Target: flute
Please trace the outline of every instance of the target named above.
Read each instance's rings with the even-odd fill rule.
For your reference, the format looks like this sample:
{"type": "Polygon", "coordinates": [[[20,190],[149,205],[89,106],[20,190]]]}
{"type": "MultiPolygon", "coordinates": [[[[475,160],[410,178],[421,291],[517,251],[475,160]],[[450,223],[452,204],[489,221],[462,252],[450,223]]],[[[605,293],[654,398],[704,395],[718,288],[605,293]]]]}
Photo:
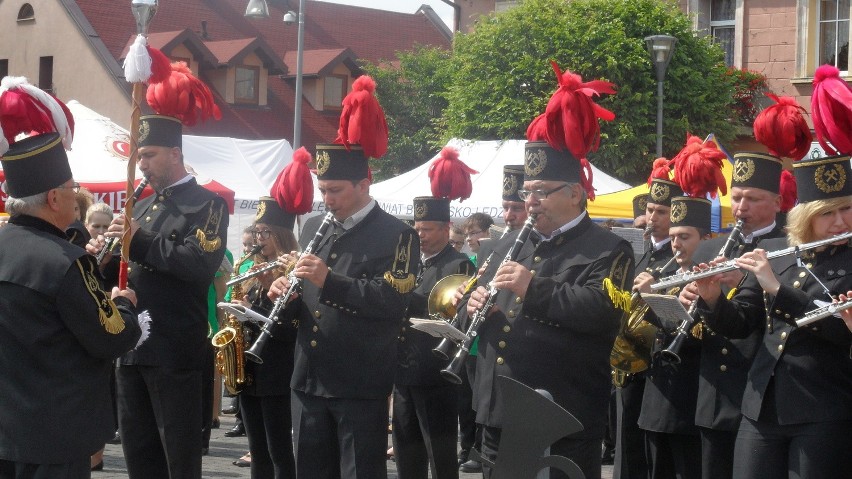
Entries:
{"type": "Polygon", "coordinates": [[[810,311],[800,318],[795,321],[797,327],[802,327],[835,314],[844,310],[852,308],[852,299],[847,299],[847,300],[835,303],[832,303],[810,311]]]}

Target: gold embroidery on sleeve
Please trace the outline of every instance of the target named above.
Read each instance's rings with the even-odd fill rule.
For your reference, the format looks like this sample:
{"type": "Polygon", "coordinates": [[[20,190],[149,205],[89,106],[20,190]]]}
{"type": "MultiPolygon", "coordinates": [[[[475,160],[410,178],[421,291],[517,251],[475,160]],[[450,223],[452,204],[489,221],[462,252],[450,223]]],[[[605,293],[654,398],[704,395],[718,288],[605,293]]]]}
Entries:
{"type": "Polygon", "coordinates": [[[84,267],[81,261],[77,259],[76,263],[80,271],[90,295],[98,306],[98,311],[99,321],[108,333],[113,334],[119,334],[124,330],[125,324],[115,304],[101,288],[99,283],[94,274],[94,266],[91,262],[87,262],[87,267],[84,267]]]}

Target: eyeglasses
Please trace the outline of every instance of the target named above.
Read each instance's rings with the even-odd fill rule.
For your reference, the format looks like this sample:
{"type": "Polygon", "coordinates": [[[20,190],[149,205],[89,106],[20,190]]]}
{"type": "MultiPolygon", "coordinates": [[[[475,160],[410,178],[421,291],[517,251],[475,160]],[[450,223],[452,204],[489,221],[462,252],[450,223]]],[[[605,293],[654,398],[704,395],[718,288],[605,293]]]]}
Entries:
{"type": "Polygon", "coordinates": [[[569,185],[567,183],[562,185],[548,191],[543,190],[539,189],[537,190],[533,190],[519,189],[517,192],[520,198],[525,201],[531,196],[535,199],[539,201],[546,199],[552,194],[563,189],[569,185]]]}
{"type": "Polygon", "coordinates": [[[259,238],[264,240],[268,240],[273,232],[270,230],[263,230],[261,231],[253,231],[252,234],[254,237],[259,238]]]}
{"type": "Polygon", "coordinates": [[[70,186],[61,185],[56,187],[58,189],[71,189],[75,194],[79,193],[81,186],[79,183],[75,182],[70,186]]]}

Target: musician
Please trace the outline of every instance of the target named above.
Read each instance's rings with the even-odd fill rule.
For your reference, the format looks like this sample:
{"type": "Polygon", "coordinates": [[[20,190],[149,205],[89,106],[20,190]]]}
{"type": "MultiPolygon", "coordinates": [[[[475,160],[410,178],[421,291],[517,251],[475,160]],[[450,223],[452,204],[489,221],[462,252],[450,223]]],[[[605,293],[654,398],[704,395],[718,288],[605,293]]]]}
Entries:
{"type": "MultiPolygon", "coordinates": [[[[740,406],[749,368],[762,337],[757,331],[744,338],[726,338],[703,323],[702,327],[699,387],[695,421],[701,435],[702,463],[702,475],[703,479],[730,478],[732,473],[735,440],[741,417],[740,406]]],[[[782,165],[779,158],[763,153],[737,153],[735,157],[730,194],[732,215],[738,220],[742,220],[743,227],[732,251],[731,259],[752,251],[766,239],[783,237],[783,230],[776,222],[776,217],[781,208],[781,190],[782,165]]],[[[728,235],[721,235],[702,244],[696,254],[696,263],[705,263],[715,259],[728,240],[728,235]]],[[[733,293],[743,278],[743,273],[736,271],[722,275],[718,278],[725,294],[733,293]]]]}
{"type": "MultiPolygon", "coordinates": [[[[492,283],[499,290],[495,305],[481,327],[476,376],[477,396],[477,422],[484,425],[482,444],[485,477],[490,477],[494,462],[498,459],[501,427],[506,415],[517,411],[507,410],[495,385],[497,375],[505,375],[534,388],[546,389],[558,404],[570,412],[582,423],[584,430],[576,435],[560,439],[553,444],[540,444],[540,450],[550,446],[551,454],[566,456],[577,464],[587,477],[599,477],[601,473],[601,442],[605,431],[610,384],[609,353],[618,330],[621,313],[612,299],[624,296],[627,282],[633,277],[633,252],[628,242],[593,223],[585,208],[591,185],[585,181],[578,161],[563,147],[561,151],[542,141],[529,141],[525,148],[525,180],[520,195],[525,201],[529,214],[536,215],[535,229],[524,244],[516,260],[503,263],[492,261],[479,284],[492,283]]],[[[467,306],[467,314],[472,315],[485,304],[487,290],[481,285],[472,294],[467,306]]],[[[502,259],[518,234],[511,234],[498,243],[495,249],[502,259]]],[[[565,477],[555,470],[550,477],[565,477]]]]}
{"type": "MultiPolygon", "coordinates": [[[[645,244],[645,251],[636,264],[636,272],[640,273],[634,280],[634,289],[638,289],[639,284],[649,281],[649,278],[671,275],[678,267],[676,263],[669,266],[666,271],[661,270],[674,255],[669,234],[671,203],[673,197],[682,196],[683,192],[677,184],[669,179],[667,174],[651,179],[648,195],[644,195],[644,206],[642,216],[646,222],[645,228],[648,233],[648,240],[645,244]]],[[[638,425],[646,382],[644,373],[626,374],[620,386],[616,388],[616,429],[613,477],[627,479],[647,477],[648,466],[645,454],[645,433],[638,425]]],[[[642,205],[643,194],[634,198],[634,205],[642,205]]]]}
{"type": "MultiPolygon", "coordinates": [[[[177,118],[164,115],[147,115],[140,119],[138,166],[156,193],[135,204],[130,225],[130,257],[129,280],[138,292],[140,309],[149,311],[151,319],[150,335],[146,342],[120,359],[117,371],[119,422],[122,444],[130,477],[144,479],[155,477],[198,478],[201,473],[202,426],[201,421],[203,359],[208,345],[207,297],[210,285],[223,257],[227,239],[228,209],[224,199],[198,185],[192,175],[188,174],[183,163],[181,122],[177,118]]],[[[109,227],[108,236],[121,237],[127,219],[119,214],[109,227]]],[[[103,236],[91,242],[88,251],[95,254],[103,247],[103,236]]]]}
{"type": "Polygon", "coordinates": [[[788,213],[788,239],[765,240],[757,249],[738,258],[735,263],[748,274],[739,292],[731,301],[721,295],[718,278],[712,277],[697,281],[697,290],[701,297],[699,312],[713,330],[732,338],[744,337],[755,329],[762,333],[762,341],[750,368],[742,402],[742,419],[736,441],[733,478],[792,477],[844,477],[852,467],[852,459],[848,453],[852,444],[852,363],[849,358],[852,334],[839,318],[829,317],[800,328],[795,327],[795,319],[818,306],[816,301],[830,302],[832,297],[852,289],[852,250],[847,242],[779,257],[771,262],[767,262],[767,252],[826,238],[852,230],[852,173],[848,156],[801,160],[793,164],[800,204],[788,213]]]}
{"type": "Polygon", "coordinates": [[[464,222],[462,226],[465,232],[466,242],[470,251],[470,257],[471,261],[475,261],[480,247],[480,240],[489,238],[489,229],[494,223],[493,218],[486,213],[478,212],[469,216],[464,222]]]}
{"type": "Polygon", "coordinates": [[[502,216],[505,224],[509,231],[513,231],[521,228],[524,224],[528,216],[524,202],[517,195],[517,190],[521,188],[523,181],[524,170],[522,165],[504,165],[503,172],[502,207],[502,216]]]}
{"type": "Polygon", "coordinates": [[[0,383],[0,478],[32,477],[77,479],[90,477],[89,457],[114,435],[109,382],[113,359],[134,347],[141,333],[136,317],[134,291],[113,289],[111,295],[103,290],[95,260],[82,249],[69,243],[65,230],[74,221],[75,193],[80,186],[75,182],[58,133],[46,133],[15,142],[2,159],[7,194],[6,208],[12,215],[8,224],[0,230],[0,343],[0,365],[4,372],[0,383]]]}
{"type": "MultiPolygon", "coordinates": [[[[414,230],[382,210],[370,195],[367,158],[361,148],[354,144],[349,151],[342,145],[317,145],[316,154],[318,185],[327,209],[334,215],[335,223],[325,236],[314,245],[314,254],[301,254],[295,266],[295,276],[303,279],[301,298],[291,304],[299,323],[295,354],[295,370],[291,381],[293,421],[297,475],[301,478],[386,478],[387,416],[387,397],[391,392],[396,364],[391,358],[395,358],[400,324],[403,320],[416,279],[419,241],[414,230]]],[[[316,217],[306,221],[299,245],[304,249],[314,237],[322,218],[316,217]]],[[[290,288],[288,277],[275,279],[271,287],[272,298],[277,298],[290,288]]]]}
{"type": "Polygon", "coordinates": [[[633,207],[633,215],[634,219],[633,224],[634,228],[645,230],[647,226],[647,216],[646,212],[649,195],[650,194],[644,193],[634,197],[632,201],[633,207]]]}
{"type": "MultiPolygon", "coordinates": [[[[455,412],[457,401],[457,386],[443,379],[438,372],[447,365],[431,352],[440,341],[405,324],[401,328],[398,345],[397,364],[393,394],[393,440],[396,464],[400,476],[408,478],[426,478],[431,470],[433,478],[458,478],[458,466],[456,452],[458,425],[455,412]]],[[[408,312],[411,317],[428,318],[428,296],[436,283],[444,277],[454,274],[474,276],[475,268],[466,255],[456,251],[449,244],[450,198],[416,197],[414,203],[414,228],[420,238],[421,268],[417,286],[411,294],[411,302],[408,312]]]]}

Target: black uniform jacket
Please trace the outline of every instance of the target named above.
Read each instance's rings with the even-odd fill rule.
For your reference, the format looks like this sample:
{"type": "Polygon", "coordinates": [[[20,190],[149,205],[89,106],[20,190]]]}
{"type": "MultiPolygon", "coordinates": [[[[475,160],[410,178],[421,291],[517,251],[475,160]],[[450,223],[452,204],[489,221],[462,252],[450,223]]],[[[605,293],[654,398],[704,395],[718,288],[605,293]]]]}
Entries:
{"type": "MultiPolygon", "coordinates": [[[[255,396],[290,395],[290,382],[294,366],[294,350],[298,325],[298,319],[294,318],[295,310],[286,308],[274,318],[275,322],[270,328],[271,336],[265,344],[260,356],[264,363],[260,364],[245,360],[245,374],[251,378],[249,384],[243,388],[241,393],[255,396]]],[[[249,291],[248,296],[252,304],[251,309],[267,317],[271,312],[274,303],[268,298],[266,290],[255,287],[249,291]]],[[[261,330],[260,326],[253,322],[246,322],[244,327],[248,330],[249,345],[257,338],[261,330]]]]}
{"type": "Polygon", "coordinates": [[[134,218],[140,225],[131,242],[129,280],[130,286],[137,291],[139,311],[148,310],[151,318],[149,338],[139,347],[121,358],[121,364],[130,365],[165,366],[173,368],[198,369],[203,366],[204,352],[208,346],[207,295],[215,273],[221,263],[226,246],[228,219],[228,209],[224,200],[200,186],[193,180],[170,188],[141,200],[134,208],[134,218]]]}
{"type": "MultiPolygon", "coordinates": [[[[292,305],[298,308],[299,327],[295,352],[295,368],[291,383],[293,389],[315,396],[357,399],[375,399],[387,397],[391,392],[396,364],[396,350],[399,327],[405,316],[411,291],[414,287],[419,259],[419,238],[413,229],[376,206],[350,230],[329,232],[314,250],[316,255],[325,261],[330,270],[322,289],[303,280],[301,300],[292,305]]],[[[322,218],[314,217],[307,221],[300,240],[303,250],[314,237],[322,218]]]]}
{"type": "MultiPolygon", "coordinates": [[[[494,307],[480,329],[479,354],[476,373],[477,401],[477,423],[500,428],[506,411],[496,385],[496,377],[502,375],[515,379],[534,389],[544,389],[552,394],[555,402],[573,414],[585,427],[578,437],[602,437],[605,428],[611,385],[609,357],[630,292],[630,283],[634,277],[634,254],[628,242],[594,223],[586,216],[577,225],[545,242],[538,243],[533,237],[524,244],[516,261],[535,273],[523,299],[507,291],[500,291],[494,307]]],[[[488,284],[518,234],[514,231],[496,245],[497,259],[492,260],[480,284],[488,284]]]]}
{"type": "MultiPolygon", "coordinates": [[[[742,401],[742,414],[757,421],[763,409],[768,407],[766,393],[770,382],[774,382],[774,406],[779,424],[783,425],[852,419],[852,360],[850,354],[852,335],[840,318],[829,317],[798,329],[789,323],[818,307],[813,300],[829,301],[821,286],[805,269],[810,269],[828,288],[832,294],[844,293],[852,289],[852,248],[845,246],[831,246],[819,253],[802,252],[802,266],[798,266],[795,255],[780,256],[772,261],[773,270],[781,283],[777,296],[765,296],[759,284],[750,274],[732,301],[721,299],[712,313],[701,301],[700,313],[715,331],[733,338],[744,337],[754,330],[760,330],[763,336],[750,369],[742,401]]],[[[760,246],[770,252],[788,247],[784,238],[763,241],[760,246]]]]}
{"type": "MultiPolygon", "coordinates": [[[[428,386],[451,384],[440,376],[440,370],[447,366],[447,361],[438,359],[431,351],[440,343],[440,338],[435,338],[428,334],[411,328],[407,320],[400,329],[395,383],[401,385],[428,386]]],[[[418,279],[419,283],[411,295],[409,310],[409,317],[428,318],[428,299],[432,289],[438,281],[449,275],[460,274],[471,277],[475,274],[474,267],[467,255],[457,251],[448,243],[440,253],[424,262],[418,279]]]]}
{"type": "Polygon", "coordinates": [[[82,249],[68,242],[64,232],[43,220],[29,216],[13,216],[8,225],[0,229],[0,331],[0,367],[4,373],[0,377],[0,459],[33,464],[64,463],[94,454],[114,434],[109,383],[112,360],[133,347],[141,334],[132,303],[121,296],[114,301],[101,288],[95,260],[82,249]]]}
{"type": "MultiPolygon", "coordinates": [[[[671,242],[667,242],[658,250],[654,250],[653,245],[649,242],[643,255],[636,264],[635,271],[637,276],[643,272],[647,272],[653,275],[659,275],[660,278],[665,275],[662,269],[669,261],[673,256],[673,251],[671,247],[671,242]]],[[[677,271],[677,265],[675,262],[668,266],[667,271],[677,271]]]]}
{"type": "MultiPolygon", "coordinates": [[[[701,342],[701,353],[698,398],[695,417],[696,425],[717,430],[737,431],[741,418],[741,402],[752,360],[762,339],[762,332],[756,330],[744,338],[728,338],[708,327],[705,322],[701,342]]],[[[723,235],[701,243],[695,255],[696,263],[707,262],[716,258],[728,239],[723,235]]],[[[783,229],[778,225],[763,236],[753,238],[751,243],[739,243],[730,256],[736,258],[757,248],[764,248],[763,242],[768,239],[784,237],[783,229]]],[[[722,293],[727,295],[730,291],[726,290],[722,293]]]]}

